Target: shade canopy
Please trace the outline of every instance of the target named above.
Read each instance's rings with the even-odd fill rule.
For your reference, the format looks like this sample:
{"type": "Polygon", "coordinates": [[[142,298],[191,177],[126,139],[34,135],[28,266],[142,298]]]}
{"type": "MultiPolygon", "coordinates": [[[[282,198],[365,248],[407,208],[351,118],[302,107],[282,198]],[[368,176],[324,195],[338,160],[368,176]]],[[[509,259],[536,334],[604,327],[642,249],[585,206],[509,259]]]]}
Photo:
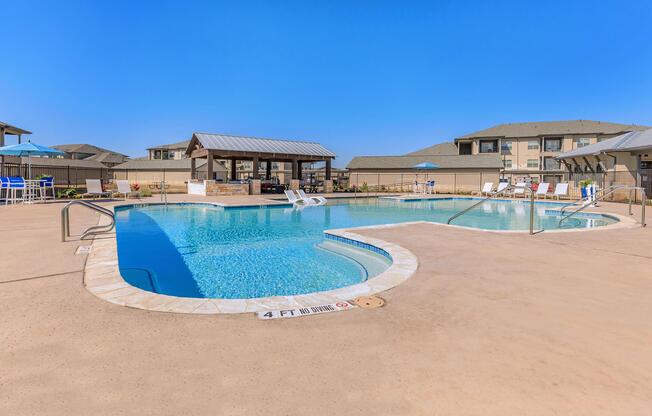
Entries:
{"type": "Polygon", "coordinates": [[[24,156],[38,156],[61,155],[65,155],[65,153],[59,150],[35,144],[35,143],[28,142],[19,144],[0,147],[0,155],[15,156],[19,157],[24,156]]]}
{"type": "Polygon", "coordinates": [[[439,168],[439,165],[429,162],[423,162],[412,166],[416,169],[435,169],[439,168]]]}

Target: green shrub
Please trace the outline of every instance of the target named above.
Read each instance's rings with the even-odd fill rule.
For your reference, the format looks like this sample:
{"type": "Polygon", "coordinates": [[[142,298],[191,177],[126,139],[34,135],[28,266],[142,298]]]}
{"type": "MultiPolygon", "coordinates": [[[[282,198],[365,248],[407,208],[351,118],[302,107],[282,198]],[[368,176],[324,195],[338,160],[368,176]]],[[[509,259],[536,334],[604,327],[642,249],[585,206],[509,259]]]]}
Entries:
{"type": "Polygon", "coordinates": [[[151,190],[147,189],[141,189],[139,192],[139,196],[142,197],[151,197],[152,195],[152,194],[151,190]]]}
{"type": "Polygon", "coordinates": [[[59,191],[58,190],[57,197],[60,198],[69,198],[71,199],[80,196],[78,192],[75,188],[66,188],[66,189],[59,191]]]}

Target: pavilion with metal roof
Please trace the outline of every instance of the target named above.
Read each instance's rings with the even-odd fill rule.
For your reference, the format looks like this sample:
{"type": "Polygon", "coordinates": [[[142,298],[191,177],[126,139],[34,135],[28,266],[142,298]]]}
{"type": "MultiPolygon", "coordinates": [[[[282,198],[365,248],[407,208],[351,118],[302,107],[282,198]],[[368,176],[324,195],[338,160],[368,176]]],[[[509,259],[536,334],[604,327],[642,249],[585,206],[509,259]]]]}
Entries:
{"type": "Polygon", "coordinates": [[[5,146],[5,135],[14,135],[18,136],[18,144],[20,144],[22,140],[22,135],[32,134],[31,132],[14,126],[8,124],[0,121],[0,147],[5,146]]]}
{"type": "Polygon", "coordinates": [[[231,171],[230,176],[232,180],[237,178],[236,169],[236,162],[240,160],[253,161],[253,179],[260,179],[258,175],[260,163],[266,161],[266,168],[265,179],[271,179],[271,162],[287,162],[292,163],[292,179],[301,179],[302,163],[325,161],[325,180],[331,180],[331,164],[336,155],[318,143],[312,142],[237,136],[218,134],[194,133],[186,151],[186,155],[191,158],[192,179],[196,178],[196,158],[207,159],[207,177],[211,178],[213,174],[213,159],[231,160],[231,171]]]}

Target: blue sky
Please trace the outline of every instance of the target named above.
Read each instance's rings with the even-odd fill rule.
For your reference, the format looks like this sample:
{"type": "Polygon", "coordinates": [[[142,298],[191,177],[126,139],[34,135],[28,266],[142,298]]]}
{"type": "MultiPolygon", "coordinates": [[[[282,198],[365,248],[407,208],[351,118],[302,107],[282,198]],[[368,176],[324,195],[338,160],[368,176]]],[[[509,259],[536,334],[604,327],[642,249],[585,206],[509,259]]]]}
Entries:
{"type": "Polygon", "coordinates": [[[652,17],[652,2],[514,1],[497,2],[299,1],[224,2],[210,1],[63,1],[41,2],[0,0],[4,26],[0,30],[0,120],[34,131],[32,140],[38,144],[91,143],[134,156],[144,155],[147,146],[187,139],[195,131],[320,141],[339,155],[336,166],[343,166],[354,155],[401,154],[499,123],[543,120],[588,119],[652,125],[652,39],[648,28],[652,17]]]}

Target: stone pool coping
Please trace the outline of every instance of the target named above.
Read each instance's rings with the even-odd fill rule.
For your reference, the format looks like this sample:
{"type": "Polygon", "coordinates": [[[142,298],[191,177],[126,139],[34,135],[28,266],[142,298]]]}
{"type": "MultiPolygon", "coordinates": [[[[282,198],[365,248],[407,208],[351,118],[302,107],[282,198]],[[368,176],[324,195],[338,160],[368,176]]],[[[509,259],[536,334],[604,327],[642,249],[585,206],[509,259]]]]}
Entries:
{"type": "MultiPolygon", "coordinates": [[[[527,233],[527,230],[489,230],[424,221],[417,221],[340,229],[324,230],[325,234],[360,243],[383,250],[391,257],[392,263],[388,269],[379,275],[361,283],[332,290],[292,296],[280,296],[244,299],[191,298],[166,295],[143,290],[127,283],[119,273],[116,235],[112,234],[107,238],[97,238],[93,240],[91,250],[84,269],[84,285],[87,290],[99,298],[115,304],[144,310],[164,312],[202,314],[249,313],[272,310],[291,309],[334,303],[383,292],[397,286],[412,276],[418,268],[418,259],[412,252],[403,247],[386,241],[357,234],[355,230],[362,230],[399,227],[414,224],[433,224],[484,232],[501,233],[527,233]]],[[[617,223],[601,227],[560,230],[546,230],[546,232],[574,232],[637,227],[637,222],[632,218],[617,214],[586,211],[585,214],[606,216],[618,219],[617,223]]],[[[108,217],[101,216],[99,224],[108,223],[108,217]]],[[[114,207],[128,206],[137,204],[124,203],[114,207]]]]}
{"type": "MultiPolygon", "coordinates": [[[[93,240],[91,252],[87,260],[84,272],[84,284],[87,290],[99,298],[118,305],[152,311],[201,314],[250,313],[254,312],[316,306],[350,300],[360,296],[373,295],[395,287],[412,276],[418,268],[418,259],[412,252],[400,246],[381,240],[356,234],[350,230],[376,228],[375,227],[358,227],[354,229],[328,230],[324,233],[373,246],[385,251],[393,259],[390,267],[382,273],[364,282],[332,290],[292,296],[280,296],[244,299],[223,299],[178,297],[146,291],[131,285],[125,281],[119,272],[117,250],[117,241],[114,235],[109,238],[97,238],[93,240]]],[[[391,224],[398,227],[404,224],[391,224]]]]}

